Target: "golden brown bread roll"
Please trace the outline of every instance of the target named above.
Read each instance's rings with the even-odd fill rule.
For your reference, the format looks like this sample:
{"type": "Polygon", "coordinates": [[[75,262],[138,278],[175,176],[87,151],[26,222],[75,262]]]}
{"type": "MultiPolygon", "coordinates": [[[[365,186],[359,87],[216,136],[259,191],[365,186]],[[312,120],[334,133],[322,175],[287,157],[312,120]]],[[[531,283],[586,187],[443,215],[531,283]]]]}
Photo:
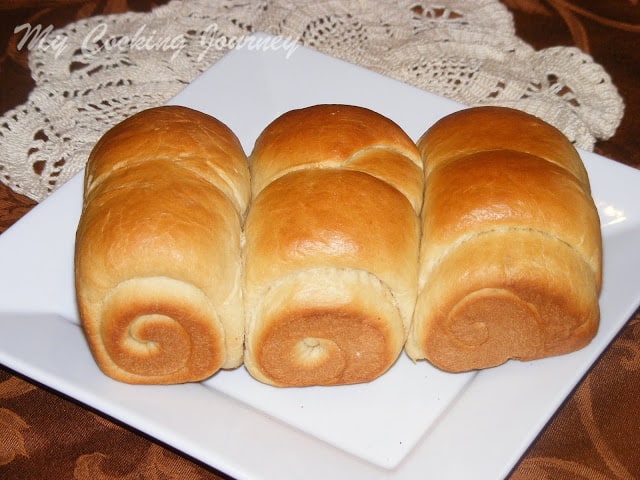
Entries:
{"type": "Polygon", "coordinates": [[[443,370],[455,372],[491,367],[512,359],[528,360],[570,352],[585,346],[596,333],[599,319],[598,296],[600,292],[602,252],[599,218],[590,191],[586,170],[571,143],[556,129],[533,116],[512,109],[497,107],[480,107],[460,111],[442,119],[426,132],[417,144],[423,157],[426,178],[422,220],[419,291],[412,327],[406,345],[407,354],[414,359],[426,359],[443,370]]]}
{"type": "Polygon", "coordinates": [[[318,105],[286,113],[267,126],[258,139],[250,157],[253,202],[245,224],[245,308],[247,312],[245,366],[254,377],[263,382],[279,386],[335,385],[370,381],[385,372],[395,361],[402,350],[414,307],[417,285],[417,263],[419,243],[419,212],[422,200],[422,163],[415,144],[394,122],[365,108],[341,105],[318,105]]]}
{"type": "Polygon", "coordinates": [[[129,118],[107,132],[94,147],[86,166],[83,209],[77,231],[75,261],[75,277],[79,312],[88,343],[99,366],[107,375],[124,382],[146,384],[166,384],[203,380],[222,368],[234,368],[242,363],[244,323],[241,289],[241,223],[250,198],[250,183],[247,159],[238,140],[226,126],[210,116],[184,107],[166,106],[143,111],[129,118]]]}

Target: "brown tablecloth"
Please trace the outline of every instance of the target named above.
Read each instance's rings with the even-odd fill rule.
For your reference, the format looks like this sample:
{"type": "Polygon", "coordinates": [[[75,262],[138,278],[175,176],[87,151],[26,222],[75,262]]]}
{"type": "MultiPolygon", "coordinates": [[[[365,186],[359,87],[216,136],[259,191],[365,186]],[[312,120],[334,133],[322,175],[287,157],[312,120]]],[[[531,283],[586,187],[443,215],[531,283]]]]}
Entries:
{"type": "MultiPolygon", "coordinates": [[[[0,479],[217,479],[228,477],[138,433],[0,366],[0,479]]],[[[640,479],[640,321],[639,310],[632,318],[547,425],[510,474],[510,479],[640,479]]],[[[640,8],[637,1],[557,0],[502,0],[514,14],[518,35],[537,49],[557,45],[576,45],[588,53],[609,72],[626,103],[625,116],[615,136],[596,145],[596,153],[640,169],[640,8]]],[[[0,113],[24,102],[33,85],[27,65],[26,51],[17,51],[14,28],[26,22],[62,26],[71,21],[91,15],[149,9],[161,3],[144,0],[111,0],[82,2],[74,0],[4,0],[0,5],[0,113]]],[[[0,183],[0,233],[35,206],[34,202],[13,192],[0,183]]]]}

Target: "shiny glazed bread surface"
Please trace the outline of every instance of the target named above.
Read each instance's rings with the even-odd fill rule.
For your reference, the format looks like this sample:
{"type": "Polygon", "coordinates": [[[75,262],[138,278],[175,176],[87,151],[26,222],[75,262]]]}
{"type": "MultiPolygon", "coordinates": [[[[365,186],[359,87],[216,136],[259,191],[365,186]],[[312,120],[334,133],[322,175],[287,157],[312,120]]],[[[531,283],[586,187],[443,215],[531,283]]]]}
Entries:
{"type": "Polygon", "coordinates": [[[573,351],[586,345],[596,333],[599,319],[598,299],[601,283],[602,250],[599,217],[591,195],[587,174],[579,156],[568,140],[556,129],[533,116],[511,109],[499,107],[479,107],[461,111],[444,118],[427,131],[417,143],[424,160],[426,174],[420,259],[419,292],[412,326],[405,349],[412,359],[426,359],[444,370],[457,372],[494,366],[511,359],[529,360],[573,351]]]}
{"type": "Polygon", "coordinates": [[[370,381],[385,372],[396,360],[402,350],[410,322],[416,295],[419,235],[418,215],[422,200],[422,165],[416,146],[398,126],[381,115],[360,107],[340,105],[319,105],[286,113],[267,126],[258,139],[250,157],[253,201],[245,226],[245,301],[247,316],[245,366],[254,377],[265,383],[281,386],[334,385],[370,381]]]}
{"type": "Polygon", "coordinates": [[[82,325],[92,352],[100,368],[108,375],[123,382],[147,384],[178,383],[203,380],[222,368],[232,368],[242,364],[244,319],[241,290],[241,223],[250,198],[250,183],[247,159],[236,137],[224,124],[205,114],[184,107],[166,106],[142,111],[109,130],[94,147],[86,167],[83,209],[76,235],[75,274],[77,298],[82,325]]]}

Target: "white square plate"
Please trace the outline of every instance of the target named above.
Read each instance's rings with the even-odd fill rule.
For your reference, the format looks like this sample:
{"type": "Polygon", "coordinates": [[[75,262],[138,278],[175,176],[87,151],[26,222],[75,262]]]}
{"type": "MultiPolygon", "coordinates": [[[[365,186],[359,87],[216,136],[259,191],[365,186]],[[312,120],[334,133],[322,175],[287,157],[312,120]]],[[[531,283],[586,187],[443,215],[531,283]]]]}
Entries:
{"type": "MultiPolygon", "coordinates": [[[[77,175],[0,237],[0,362],[5,365],[113,417],[239,479],[303,478],[310,479],[504,478],[574,386],[636,309],[640,298],[640,172],[590,153],[580,152],[588,169],[602,222],[605,253],[601,330],[588,347],[569,355],[527,363],[514,362],[478,373],[445,374],[423,362],[413,364],[404,355],[386,375],[366,385],[276,390],[252,380],[243,368],[218,374],[204,383],[172,386],[134,386],[118,383],[102,375],[91,358],[78,324],[73,281],[73,250],[75,230],[81,207],[82,177],[77,175]]],[[[248,154],[258,133],[273,119],[288,110],[321,103],[343,103],[365,106],[392,118],[415,140],[437,119],[463,106],[369,71],[301,47],[292,52],[269,48],[269,36],[257,35],[267,43],[230,52],[170,102],[208,112],[233,128],[248,154]]]]}

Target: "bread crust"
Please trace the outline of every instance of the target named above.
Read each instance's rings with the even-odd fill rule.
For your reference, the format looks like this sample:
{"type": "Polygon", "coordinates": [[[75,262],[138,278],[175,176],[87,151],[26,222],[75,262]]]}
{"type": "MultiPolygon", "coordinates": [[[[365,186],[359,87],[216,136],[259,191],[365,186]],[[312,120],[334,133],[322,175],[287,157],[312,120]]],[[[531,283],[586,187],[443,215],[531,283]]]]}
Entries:
{"type": "Polygon", "coordinates": [[[91,350],[100,368],[112,378],[129,383],[179,383],[203,380],[222,368],[235,368],[243,362],[244,317],[241,290],[241,223],[251,195],[247,160],[238,140],[228,127],[212,117],[185,107],[166,106],[143,111],[122,122],[106,133],[93,149],[86,168],[83,210],[76,233],[75,276],[77,298],[81,321],[91,350]]]}
{"type": "Polygon", "coordinates": [[[439,121],[417,142],[425,163],[426,181],[422,220],[419,291],[412,327],[405,348],[411,358],[428,360],[443,370],[457,372],[496,366],[510,359],[528,360],[571,352],[586,345],[596,333],[599,319],[598,301],[602,275],[602,244],[599,217],[591,195],[586,170],[572,144],[556,129],[533,116],[504,107],[477,107],[458,112],[439,121]]]}
{"type": "Polygon", "coordinates": [[[376,113],[360,107],[339,105],[319,105],[287,113],[268,126],[258,139],[250,158],[254,198],[245,226],[245,293],[247,320],[245,366],[252,375],[265,383],[282,386],[331,385],[370,381],[385,372],[396,360],[402,350],[413,311],[417,289],[417,264],[419,240],[419,212],[422,200],[421,162],[416,146],[396,124],[376,113]]]}

